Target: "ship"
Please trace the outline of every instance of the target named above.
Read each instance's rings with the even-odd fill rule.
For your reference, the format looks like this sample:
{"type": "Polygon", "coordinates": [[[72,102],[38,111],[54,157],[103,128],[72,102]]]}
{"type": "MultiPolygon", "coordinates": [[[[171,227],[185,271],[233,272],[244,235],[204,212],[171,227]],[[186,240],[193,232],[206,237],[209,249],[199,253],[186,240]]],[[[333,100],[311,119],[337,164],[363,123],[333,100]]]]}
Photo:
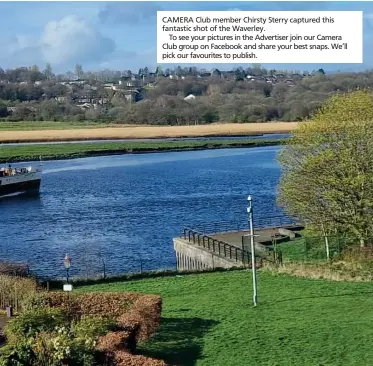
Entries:
{"type": "Polygon", "coordinates": [[[10,164],[2,167],[0,167],[0,198],[11,196],[20,195],[35,195],[39,194],[40,187],[41,183],[42,171],[42,163],[37,165],[33,165],[18,167],[14,167],[10,164]]]}

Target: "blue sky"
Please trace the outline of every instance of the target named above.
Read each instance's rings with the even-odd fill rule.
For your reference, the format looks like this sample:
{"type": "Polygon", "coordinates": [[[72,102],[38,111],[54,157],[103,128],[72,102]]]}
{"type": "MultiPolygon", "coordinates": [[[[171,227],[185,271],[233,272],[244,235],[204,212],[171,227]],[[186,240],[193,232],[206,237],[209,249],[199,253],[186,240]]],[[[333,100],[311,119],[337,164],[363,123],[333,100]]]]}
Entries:
{"type": "MultiPolygon", "coordinates": [[[[141,67],[147,66],[151,69],[156,68],[156,10],[199,10],[203,11],[244,10],[262,11],[297,10],[360,10],[364,11],[364,64],[317,64],[262,64],[270,68],[300,70],[310,70],[322,67],[329,71],[356,71],[373,68],[373,2],[367,2],[233,2],[196,2],[0,2],[0,12],[3,16],[0,25],[0,68],[10,68],[20,66],[27,66],[35,64],[43,69],[48,61],[55,72],[73,71],[75,63],[82,63],[84,71],[108,69],[123,70],[129,69],[136,71],[141,67]]],[[[227,70],[237,66],[248,66],[248,64],[201,65],[197,67],[211,68],[216,67],[222,70],[227,70]]]]}

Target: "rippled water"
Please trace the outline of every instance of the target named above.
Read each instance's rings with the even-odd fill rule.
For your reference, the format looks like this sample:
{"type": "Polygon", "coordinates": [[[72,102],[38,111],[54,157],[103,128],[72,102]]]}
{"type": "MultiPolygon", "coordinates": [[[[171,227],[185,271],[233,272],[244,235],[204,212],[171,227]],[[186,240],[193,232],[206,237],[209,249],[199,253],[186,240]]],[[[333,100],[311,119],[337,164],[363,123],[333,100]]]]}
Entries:
{"type": "Polygon", "coordinates": [[[102,271],[105,263],[106,272],[111,274],[140,269],[142,263],[143,269],[175,268],[175,259],[172,238],[180,234],[183,227],[201,223],[209,223],[229,220],[245,222],[246,218],[247,194],[253,194],[257,216],[272,216],[279,212],[275,204],[275,188],[279,178],[279,167],[274,159],[280,147],[260,147],[262,148],[230,149],[112,156],[45,162],[40,198],[26,199],[13,198],[0,200],[1,229],[0,257],[9,260],[28,260],[32,269],[42,276],[64,276],[63,257],[68,252],[72,258],[72,274],[90,274],[102,271]]]}

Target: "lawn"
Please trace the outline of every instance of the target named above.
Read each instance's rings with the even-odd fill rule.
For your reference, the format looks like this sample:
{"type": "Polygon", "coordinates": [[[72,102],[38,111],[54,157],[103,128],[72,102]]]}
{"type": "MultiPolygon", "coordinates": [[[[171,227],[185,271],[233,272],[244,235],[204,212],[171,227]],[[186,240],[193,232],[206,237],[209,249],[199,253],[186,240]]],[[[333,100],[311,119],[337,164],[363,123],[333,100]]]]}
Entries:
{"type": "Polygon", "coordinates": [[[181,365],[235,366],[242,365],[255,366],[259,365],[284,366],[299,365],[322,366],[344,366],[355,365],[360,366],[373,364],[373,349],[370,344],[373,334],[372,318],[373,312],[373,289],[370,283],[329,282],[322,280],[313,280],[263,272],[258,273],[258,307],[252,308],[252,283],[249,271],[235,271],[233,272],[204,274],[151,279],[82,287],[78,291],[131,291],[143,293],[160,294],[163,299],[163,315],[162,324],[156,336],[141,347],[140,352],[153,357],[162,358],[172,364],[181,365]]]}
{"type": "Polygon", "coordinates": [[[112,142],[80,143],[25,145],[4,145],[0,146],[0,162],[9,162],[38,160],[40,155],[43,160],[62,159],[74,158],[92,156],[118,154],[136,152],[140,153],[162,151],[207,149],[222,148],[272,146],[281,144],[284,140],[276,139],[247,139],[245,140],[230,140],[190,141],[144,142],[112,142]]]}

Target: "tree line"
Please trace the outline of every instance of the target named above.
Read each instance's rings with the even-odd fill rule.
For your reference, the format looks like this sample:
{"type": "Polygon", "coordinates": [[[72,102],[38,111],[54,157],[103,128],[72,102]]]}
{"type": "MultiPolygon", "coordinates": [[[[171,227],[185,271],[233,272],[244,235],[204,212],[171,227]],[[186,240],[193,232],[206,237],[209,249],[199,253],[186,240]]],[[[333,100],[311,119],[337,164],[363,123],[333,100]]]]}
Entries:
{"type": "Polygon", "coordinates": [[[0,69],[0,118],[9,121],[29,120],[82,121],[163,125],[179,125],[212,123],[220,121],[241,123],[250,122],[285,121],[299,121],[311,117],[331,95],[370,87],[373,83],[373,71],[354,73],[338,73],[327,75],[322,69],[309,73],[290,70],[268,70],[257,64],[245,69],[239,68],[225,72],[216,69],[211,72],[195,68],[185,68],[179,67],[163,70],[159,67],[152,72],[147,68],[141,68],[136,73],[129,70],[119,71],[84,72],[81,65],[76,65],[74,72],[58,75],[53,74],[50,64],[41,72],[37,66],[5,70],[0,69]],[[77,79],[79,83],[70,83],[66,82],[77,79]]]}

